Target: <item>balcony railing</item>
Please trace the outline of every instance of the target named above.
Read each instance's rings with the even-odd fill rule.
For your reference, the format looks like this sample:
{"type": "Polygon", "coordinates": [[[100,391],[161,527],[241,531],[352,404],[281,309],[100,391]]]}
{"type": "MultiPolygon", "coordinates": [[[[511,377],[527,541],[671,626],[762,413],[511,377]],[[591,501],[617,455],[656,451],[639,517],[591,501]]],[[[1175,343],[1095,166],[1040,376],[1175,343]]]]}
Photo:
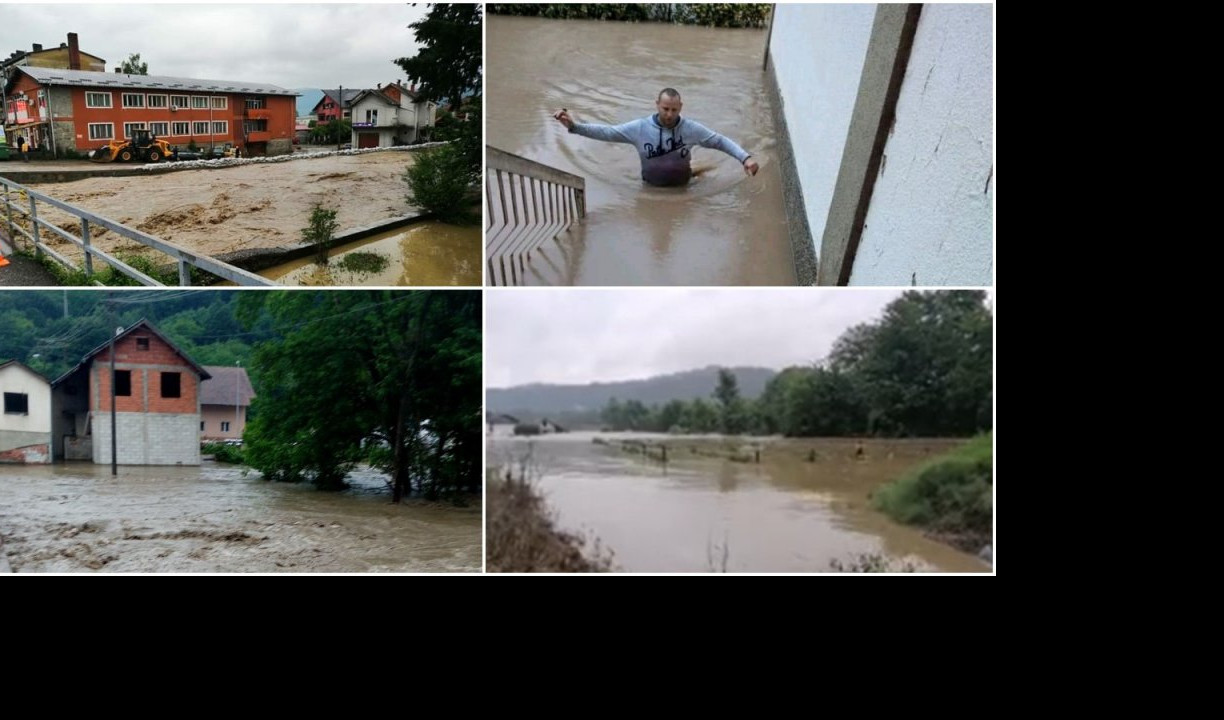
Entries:
{"type": "Polygon", "coordinates": [[[488,280],[491,285],[522,284],[531,252],[538,250],[546,241],[557,238],[585,216],[585,180],[581,177],[486,145],[485,201],[488,208],[486,234],[488,280]]]}

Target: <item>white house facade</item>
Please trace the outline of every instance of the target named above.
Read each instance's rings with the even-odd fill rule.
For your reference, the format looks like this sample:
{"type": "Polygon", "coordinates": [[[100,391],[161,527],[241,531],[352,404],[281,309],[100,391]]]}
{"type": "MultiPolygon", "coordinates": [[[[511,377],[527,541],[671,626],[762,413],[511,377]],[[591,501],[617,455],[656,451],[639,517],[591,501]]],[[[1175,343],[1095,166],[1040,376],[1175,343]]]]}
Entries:
{"type": "Polygon", "coordinates": [[[35,463],[49,463],[51,459],[51,388],[48,380],[19,361],[0,362],[0,462],[35,463]]]}
{"type": "Polygon", "coordinates": [[[352,128],[352,147],[359,148],[388,147],[411,144],[430,137],[435,120],[436,103],[416,99],[415,93],[393,82],[376,90],[365,90],[358,94],[349,105],[352,128]]]}

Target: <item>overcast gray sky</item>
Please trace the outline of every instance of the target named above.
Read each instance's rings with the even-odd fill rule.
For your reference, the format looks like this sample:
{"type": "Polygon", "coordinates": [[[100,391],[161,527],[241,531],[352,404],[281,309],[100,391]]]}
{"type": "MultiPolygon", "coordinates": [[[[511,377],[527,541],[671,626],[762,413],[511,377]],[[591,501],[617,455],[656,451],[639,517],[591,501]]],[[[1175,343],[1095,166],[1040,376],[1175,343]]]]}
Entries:
{"type": "Polygon", "coordinates": [[[778,368],[811,363],[825,357],[840,334],[853,325],[878,319],[887,304],[901,295],[902,291],[846,288],[712,289],[511,289],[485,289],[486,339],[484,367],[486,386],[503,388],[535,382],[570,384],[633,379],[715,365],[778,368]]]}
{"type": "Polygon", "coordinates": [[[133,53],[140,53],[151,74],[223,80],[242,80],[268,83],[288,88],[372,87],[405,77],[393,59],[417,54],[413,31],[407,26],[427,13],[425,4],[255,4],[4,4],[0,6],[0,53],[6,58],[17,49],[29,51],[34,42],[51,49],[67,42],[67,33],[77,32],[81,50],[106,60],[109,73],[133,53]]]}

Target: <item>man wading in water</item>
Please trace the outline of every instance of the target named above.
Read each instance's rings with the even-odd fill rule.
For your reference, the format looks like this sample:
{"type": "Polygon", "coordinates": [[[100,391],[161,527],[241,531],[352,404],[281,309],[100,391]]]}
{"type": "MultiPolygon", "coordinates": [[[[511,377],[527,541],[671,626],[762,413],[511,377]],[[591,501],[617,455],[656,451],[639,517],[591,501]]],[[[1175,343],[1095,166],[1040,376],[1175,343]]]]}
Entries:
{"type": "Polygon", "coordinates": [[[680,94],[675,89],[665,88],[658,95],[655,115],[615,126],[596,124],[575,123],[565,109],[553,116],[572,133],[598,140],[632,144],[638,149],[642,166],[642,179],[649,184],[659,186],[675,186],[687,184],[693,175],[690,163],[691,144],[720,150],[737,159],[748,175],[755,175],[760,167],[748,153],[731,140],[692,120],[680,116],[682,105],[680,94]]]}

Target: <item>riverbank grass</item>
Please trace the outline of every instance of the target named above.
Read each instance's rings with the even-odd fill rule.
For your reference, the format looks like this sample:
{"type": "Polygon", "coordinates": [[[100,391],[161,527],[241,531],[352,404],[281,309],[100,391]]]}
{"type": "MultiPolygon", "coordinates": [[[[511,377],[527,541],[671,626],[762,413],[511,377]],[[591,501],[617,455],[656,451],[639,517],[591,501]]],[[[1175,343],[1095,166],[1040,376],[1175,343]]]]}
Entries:
{"type": "Polygon", "coordinates": [[[963,549],[975,552],[991,540],[993,528],[993,471],[992,432],[976,437],[964,446],[924,464],[896,481],[880,488],[874,495],[872,501],[875,507],[899,522],[924,527],[940,538],[963,549]]]}

